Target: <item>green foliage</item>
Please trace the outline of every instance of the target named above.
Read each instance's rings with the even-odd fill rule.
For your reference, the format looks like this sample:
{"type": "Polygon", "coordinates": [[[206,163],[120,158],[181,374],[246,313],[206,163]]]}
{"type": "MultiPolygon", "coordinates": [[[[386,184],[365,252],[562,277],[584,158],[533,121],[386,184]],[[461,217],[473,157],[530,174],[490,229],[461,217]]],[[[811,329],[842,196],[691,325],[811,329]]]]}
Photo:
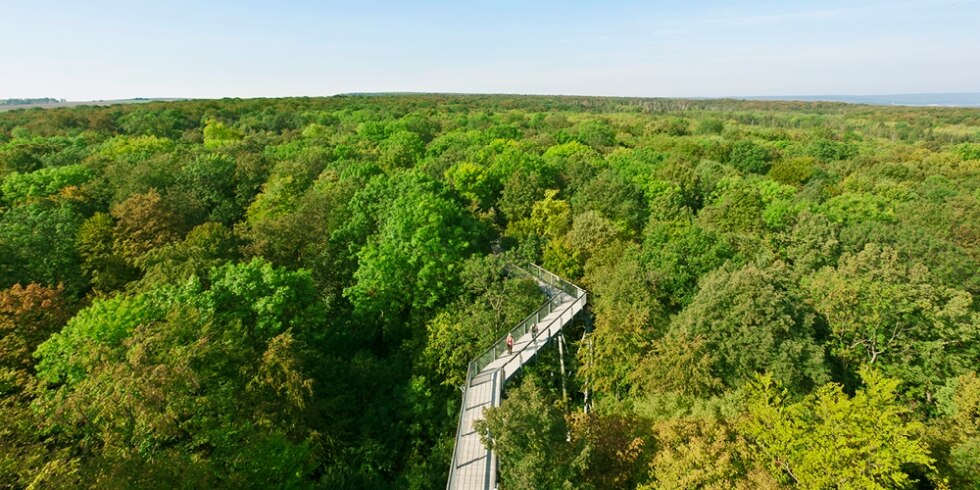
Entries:
{"type": "Polygon", "coordinates": [[[465,289],[473,298],[462,298],[439,312],[426,326],[427,333],[423,358],[442,379],[443,384],[456,387],[463,385],[468,362],[489,345],[502,336],[506,329],[522,320],[527,314],[540,306],[545,300],[536,284],[521,276],[506,277],[505,264],[501,257],[489,256],[484,258],[474,256],[464,262],[460,275],[465,289]]]}
{"type": "Polygon", "coordinates": [[[974,143],[963,143],[956,147],[957,152],[963,160],[980,160],[980,144],[974,143]]]}
{"type": "Polygon", "coordinates": [[[651,269],[657,283],[670,293],[669,302],[676,307],[682,307],[688,304],[696,293],[700,277],[724,264],[729,259],[733,258],[734,253],[730,246],[717,234],[690,223],[657,223],[651,225],[647,230],[644,242],[644,260],[651,269]]]}
{"type": "Polygon", "coordinates": [[[815,308],[827,319],[831,334],[831,352],[853,369],[863,365],[874,366],[888,375],[902,380],[914,396],[931,397],[946,378],[956,376],[975,366],[977,357],[976,344],[980,329],[980,317],[971,309],[972,297],[963,291],[931,284],[925,268],[900,258],[894,250],[870,244],[856,255],[847,254],[842,257],[836,269],[827,267],[814,276],[810,289],[815,308]]]}
{"type": "MultiPolygon", "coordinates": [[[[83,157],[89,153],[91,141],[81,137],[70,138],[65,136],[43,137],[38,137],[27,134],[20,134],[11,141],[0,146],[0,176],[4,176],[15,171],[24,174],[33,172],[44,167],[53,167],[76,164],[80,162],[83,157]]],[[[25,128],[15,128],[14,133],[20,133],[25,128]]]]}
{"type": "Polygon", "coordinates": [[[949,380],[944,388],[938,392],[938,404],[942,415],[940,421],[929,433],[935,453],[938,453],[937,469],[941,477],[949,480],[952,487],[961,487],[966,488],[980,485],[980,418],[980,378],[973,372],[949,380]]]}
{"type": "Polygon", "coordinates": [[[806,183],[813,175],[816,161],[810,158],[792,158],[774,162],[769,171],[769,176],[774,180],[781,183],[789,185],[801,185],[806,183]]]}
{"type": "Polygon", "coordinates": [[[100,150],[100,154],[107,157],[113,158],[137,160],[144,160],[156,154],[171,152],[175,147],[174,142],[169,139],[156,136],[148,135],[135,137],[121,136],[117,136],[106,141],[102,146],[100,150]]]}
{"type": "Polygon", "coordinates": [[[477,422],[475,429],[481,433],[481,438],[486,446],[496,452],[502,470],[500,474],[501,484],[514,489],[564,488],[572,486],[570,468],[565,440],[568,429],[560,411],[548,401],[544,391],[532,378],[511,392],[500,408],[491,408],[485,411],[485,419],[477,422]]]}
{"type": "Polygon", "coordinates": [[[82,220],[70,205],[49,203],[36,203],[16,206],[6,211],[0,218],[0,285],[7,287],[17,283],[37,283],[45,285],[55,285],[62,283],[74,292],[83,287],[79,271],[79,260],[75,250],[75,237],[82,220]]]}
{"type": "Polygon", "coordinates": [[[38,349],[38,374],[43,380],[59,383],[38,406],[45,413],[59,412],[48,428],[93,446],[84,471],[91,478],[141,486],[144,478],[158,478],[180,487],[209,480],[250,484],[300,485],[315,465],[312,452],[315,435],[302,420],[314,389],[304,356],[305,347],[323,339],[323,312],[314,295],[309,273],[284,271],[257,260],[246,264],[223,266],[212,270],[208,288],[195,278],[178,287],[166,286],[138,295],[96,301],[38,349]],[[169,462],[164,465],[154,463],[157,458],[169,462]],[[92,412],[106,415],[91,418],[92,412]]]}
{"type": "Polygon", "coordinates": [[[770,377],[762,377],[752,388],[749,417],[744,423],[744,431],[767,462],[773,474],[784,483],[809,488],[909,488],[915,483],[907,472],[910,465],[931,466],[932,461],[921,438],[922,424],[908,420],[908,410],[899,403],[895,395],[899,382],[885,377],[868,368],[860,373],[864,384],[852,397],[847,396],[838,384],[827,384],[798,403],[789,403],[770,377]]]}
{"type": "MultiPolygon", "coordinates": [[[[684,136],[690,133],[689,129],[690,125],[689,120],[679,117],[667,117],[655,123],[654,131],[672,136],[684,136]]],[[[721,133],[720,121],[718,124],[713,126],[710,122],[706,127],[703,123],[698,125],[698,132],[721,133]]]]}
{"type": "Polygon", "coordinates": [[[577,141],[572,141],[549,147],[543,154],[544,162],[551,168],[559,171],[565,186],[570,193],[574,193],[594,178],[597,174],[602,165],[601,157],[595,150],[577,141]]]}
{"type": "Polygon", "coordinates": [[[481,209],[485,209],[493,202],[494,194],[493,182],[489,180],[485,169],[473,163],[462,162],[455,165],[445,172],[445,177],[449,184],[471,203],[481,209]]]}
{"type": "MultiPolygon", "coordinates": [[[[670,333],[695,344],[701,342],[701,351],[709,360],[712,376],[719,379],[726,388],[741,386],[762,371],[770,372],[779,382],[805,392],[827,380],[822,350],[815,340],[814,314],[787,280],[784,265],[777,263],[761,265],[749,264],[737,270],[720,269],[705,276],[700,283],[700,289],[691,302],[671,323],[670,333]]],[[[669,362],[669,358],[661,354],[660,362],[669,362]]],[[[691,384],[702,383],[693,378],[691,384]]]]}
{"type": "Polygon", "coordinates": [[[655,286],[651,282],[635,246],[624,250],[620,247],[613,247],[591,261],[585,282],[594,293],[593,307],[596,317],[596,330],[589,336],[592,343],[591,349],[578,351],[582,359],[582,375],[590,380],[590,384],[603,393],[618,397],[626,396],[635,386],[638,367],[654,340],[663,334],[667,321],[664,309],[657,297],[655,286]]]}
{"type": "Polygon", "coordinates": [[[558,194],[557,190],[545,190],[543,199],[536,201],[528,218],[510,224],[507,231],[508,235],[521,239],[535,238],[557,240],[561,238],[568,230],[571,224],[571,210],[567,201],[555,198],[558,194]]]}
{"type": "Polygon", "coordinates": [[[461,384],[468,360],[543,301],[538,287],[503,268],[506,258],[533,260],[589,289],[589,308],[565,330],[567,378],[557,376],[557,349],[546,348],[512,385],[494,423],[504,486],[570,488],[968,488],[977,487],[977,367],[980,363],[980,174],[976,110],[746,101],[433,95],[377,95],[248,100],[233,99],[0,112],[0,469],[0,488],[194,488],[209,487],[438,488],[444,484],[461,384]],[[754,385],[760,371],[783,384],[784,392],[754,385]],[[886,380],[859,379],[870,367],[902,384],[886,380]],[[562,380],[570,397],[558,402],[562,380]]]}
{"type": "Polygon", "coordinates": [[[607,122],[593,119],[589,119],[578,125],[576,139],[584,144],[594,148],[599,148],[611,146],[615,143],[616,132],[607,122]]]}
{"type": "Polygon", "coordinates": [[[231,230],[218,223],[209,222],[198,226],[190,231],[182,242],[169,244],[153,250],[137,259],[138,266],[145,272],[140,282],[145,287],[171,283],[181,283],[193,277],[207,277],[207,271],[237,257],[237,240],[231,230]]]}
{"type": "Polygon", "coordinates": [[[130,298],[122,296],[97,301],[77,314],[62,331],[54,335],[40,346],[34,355],[39,359],[37,366],[38,376],[50,383],[75,383],[85,378],[85,364],[92,361],[90,357],[99,353],[89,348],[85,348],[86,344],[101,344],[116,348],[139,324],[163,320],[170,299],[166,297],[175,292],[167,291],[163,294],[145,294],[130,298]]]}
{"type": "Polygon", "coordinates": [[[695,417],[687,416],[654,424],[654,430],[660,449],[651,463],[651,483],[639,488],[648,489],[703,488],[710,489],[773,489],[780,488],[779,484],[753,461],[753,451],[746,440],[732,427],[713,417],[695,417]]]}
{"type": "Polygon", "coordinates": [[[856,155],[857,151],[856,147],[852,144],[826,139],[818,139],[807,145],[806,152],[808,155],[816,158],[824,163],[847,159],[856,155]]]}
{"type": "Polygon", "coordinates": [[[93,178],[92,173],[88,168],[81,165],[70,165],[70,166],[41,169],[27,174],[13,173],[7,176],[0,185],[4,201],[10,204],[20,203],[28,200],[50,196],[70,186],[79,187],[93,178]]]}
{"type": "Polygon", "coordinates": [[[571,202],[577,213],[588,211],[597,211],[612,221],[620,231],[628,234],[635,235],[642,229],[648,214],[644,205],[642,191],[612,170],[608,170],[601,173],[594,179],[585,185],[576,193],[571,202]]]}
{"type": "Polygon", "coordinates": [[[355,284],[344,292],[358,311],[376,320],[389,321],[410,310],[431,310],[447,300],[458,286],[457,277],[461,262],[471,253],[478,229],[476,224],[439,184],[408,174],[396,184],[397,193],[379,220],[379,228],[358,254],[358,268],[354,275],[355,284]],[[411,295],[401,294],[407,290],[413,291],[411,295]]]}
{"type": "Polygon", "coordinates": [[[115,223],[113,248],[120,255],[131,261],[135,260],[148,251],[165,244],[173,242],[182,237],[185,231],[186,225],[174,208],[172,203],[164,200],[155,189],[151,189],[147,194],[135,194],[112,209],[111,213],[115,223]]]}
{"type": "Polygon", "coordinates": [[[159,110],[147,109],[140,107],[119,117],[118,123],[120,127],[126,134],[137,135],[147,135],[173,139],[180,137],[184,131],[193,127],[197,124],[190,118],[186,112],[171,108],[159,110]]]}
{"type": "Polygon", "coordinates": [[[243,135],[240,131],[233,127],[229,127],[219,120],[207,120],[203,129],[204,146],[208,148],[218,148],[232,144],[242,139],[243,135]]]}
{"type": "Polygon", "coordinates": [[[240,216],[241,210],[235,200],[235,174],[236,166],[234,160],[228,157],[214,154],[198,158],[181,168],[176,180],[178,185],[185,190],[189,201],[194,201],[196,205],[208,211],[208,219],[228,224],[235,222],[240,216]]]}
{"type": "Polygon", "coordinates": [[[698,219],[705,227],[719,232],[733,234],[756,235],[760,233],[765,225],[764,214],[766,204],[758,188],[741,181],[728,182],[723,180],[725,185],[717,187],[709,202],[699,214],[698,219]]]}
{"type": "Polygon", "coordinates": [[[402,130],[394,133],[390,136],[382,143],[379,159],[379,163],[386,171],[390,172],[400,168],[410,168],[414,166],[423,153],[425,145],[421,138],[414,132],[402,130]]]}
{"type": "Polygon", "coordinates": [[[81,269],[95,291],[110,291],[120,289],[127,283],[135,278],[135,271],[121,254],[114,249],[115,235],[113,218],[102,212],[95,214],[83,222],[79,228],[75,246],[77,252],[81,260],[81,269]]]}
{"type": "Polygon", "coordinates": [[[721,134],[724,130],[724,122],[718,119],[710,118],[706,118],[698,122],[697,129],[698,134],[721,134]]]}
{"type": "Polygon", "coordinates": [[[30,387],[33,370],[33,361],[31,356],[35,349],[53,333],[57,332],[70,317],[72,312],[66,301],[63,286],[47,287],[36,284],[19,285],[0,291],[0,406],[7,405],[2,401],[9,397],[24,396],[30,387]]]}
{"type": "Polygon", "coordinates": [[[832,198],[825,203],[823,212],[834,222],[848,224],[859,222],[870,222],[893,223],[897,221],[895,214],[895,202],[885,197],[874,194],[864,193],[846,193],[832,198]]]}
{"type": "Polygon", "coordinates": [[[769,169],[773,156],[771,150],[757,143],[747,140],[743,140],[735,143],[732,147],[729,157],[729,162],[740,171],[744,173],[752,173],[765,174],[769,169]]]}

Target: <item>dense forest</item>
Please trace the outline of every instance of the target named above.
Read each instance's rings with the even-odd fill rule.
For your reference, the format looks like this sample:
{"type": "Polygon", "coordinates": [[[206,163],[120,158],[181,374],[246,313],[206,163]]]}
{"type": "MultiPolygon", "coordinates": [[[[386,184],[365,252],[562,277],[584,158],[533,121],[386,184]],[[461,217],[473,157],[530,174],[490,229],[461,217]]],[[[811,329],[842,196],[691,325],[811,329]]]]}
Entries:
{"type": "Polygon", "coordinates": [[[503,96],[370,95],[323,98],[194,101],[0,112],[0,488],[444,488],[467,361],[545,300],[535,284],[504,267],[515,260],[536,262],[589,290],[589,316],[570,329],[567,379],[561,376],[555,349],[548,350],[508,387],[503,405],[488,412],[483,429],[500,458],[501,489],[732,488],[980,488],[980,110],[749,101],[503,96]]]}

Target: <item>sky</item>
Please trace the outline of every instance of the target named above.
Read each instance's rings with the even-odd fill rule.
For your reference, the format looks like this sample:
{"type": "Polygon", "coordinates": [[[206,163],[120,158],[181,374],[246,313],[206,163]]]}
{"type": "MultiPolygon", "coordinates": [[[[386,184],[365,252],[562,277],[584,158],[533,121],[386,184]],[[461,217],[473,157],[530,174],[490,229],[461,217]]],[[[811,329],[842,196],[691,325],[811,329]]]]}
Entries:
{"type": "Polygon", "coordinates": [[[433,92],[551,94],[673,97],[980,92],[980,0],[882,1],[577,1],[332,1],[186,0],[156,1],[0,0],[0,98],[52,97],[83,101],[146,97],[185,97],[189,98],[319,96],[355,92],[433,92]]]}

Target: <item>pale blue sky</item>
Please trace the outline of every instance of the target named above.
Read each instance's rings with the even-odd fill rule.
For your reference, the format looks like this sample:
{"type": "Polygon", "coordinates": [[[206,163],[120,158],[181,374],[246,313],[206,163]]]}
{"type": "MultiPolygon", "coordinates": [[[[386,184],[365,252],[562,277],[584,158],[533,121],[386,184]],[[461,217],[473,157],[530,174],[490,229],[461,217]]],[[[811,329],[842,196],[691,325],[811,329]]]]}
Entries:
{"type": "Polygon", "coordinates": [[[99,0],[0,0],[0,98],[53,97],[82,100],[140,97],[244,97],[336,94],[346,92],[398,91],[670,96],[861,94],[980,91],[980,4],[975,0],[885,1],[604,1],[350,1],[175,0],[167,2],[99,0]]]}

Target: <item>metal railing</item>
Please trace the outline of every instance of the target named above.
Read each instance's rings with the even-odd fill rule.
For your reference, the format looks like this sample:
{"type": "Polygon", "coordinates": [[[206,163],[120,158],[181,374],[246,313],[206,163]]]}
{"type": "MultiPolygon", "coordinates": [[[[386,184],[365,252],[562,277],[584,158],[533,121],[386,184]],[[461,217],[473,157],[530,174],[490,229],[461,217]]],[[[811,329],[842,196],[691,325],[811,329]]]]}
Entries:
{"type": "Polygon", "coordinates": [[[554,318],[546,325],[538,327],[538,331],[533,338],[520,349],[509,356],[511,358],[504,365],[499,367],[498,370],[504,370],[504,381],[517,369],[511,370],[507,367],[516,360],[519,364],[518,369],[528,360],[536,354],[536,351],[531,352],[529,356],[525,357],[525,351],[537,346],[535,341],[537,337],[543,335],[547,338],[550,338],[552,334],[552,328],[555,324],[559,324],[557,330],[561,329],[564,325],[566,321],[571,321],[576,312],[572,312],[566,319],[566,314],[580,303],[584,306],[587,295],[583,294],[563,308],[558,316],[554,318]]]}
{"type": "MultiPolygon", "coordinates": [[[[551,326],[563,318],[564,313],[580,302],[584,305],[586,298],[586,292],[577,286],[534,264],[528,263],[523,266],[512,265],[507,268],[525,274],[549,286],[549,299],[500,338],[490,347],[474,358],[468,365],[461,401],[456,437],[447,485],[447,490],[451,486],[457,463],[457,453],[462,435],[460,428],[466,411],[466,388],[470,386],[473,379],[488,365],[496,360],[507,348],[506,342],[508,335],[516,339],[523,337],[564,302],[563,294],[576,299],[564,308],[561,314],[539,330],[532,340],[543,333],[550,335],[551,326]]],[[[515,358],[524,359],[523,352],[536,343],[532,341],[523,346],[516,354],[515,358]]],[[[503,383],[503,379],[495,382],[503,383]]]]}
{"type": "Polygon", "coordinates": [[[520,270],[573,297],[578,298],[585,294],[584,290],[535,264],[530,263],[524,268],[517,268],[520,270]]]}

